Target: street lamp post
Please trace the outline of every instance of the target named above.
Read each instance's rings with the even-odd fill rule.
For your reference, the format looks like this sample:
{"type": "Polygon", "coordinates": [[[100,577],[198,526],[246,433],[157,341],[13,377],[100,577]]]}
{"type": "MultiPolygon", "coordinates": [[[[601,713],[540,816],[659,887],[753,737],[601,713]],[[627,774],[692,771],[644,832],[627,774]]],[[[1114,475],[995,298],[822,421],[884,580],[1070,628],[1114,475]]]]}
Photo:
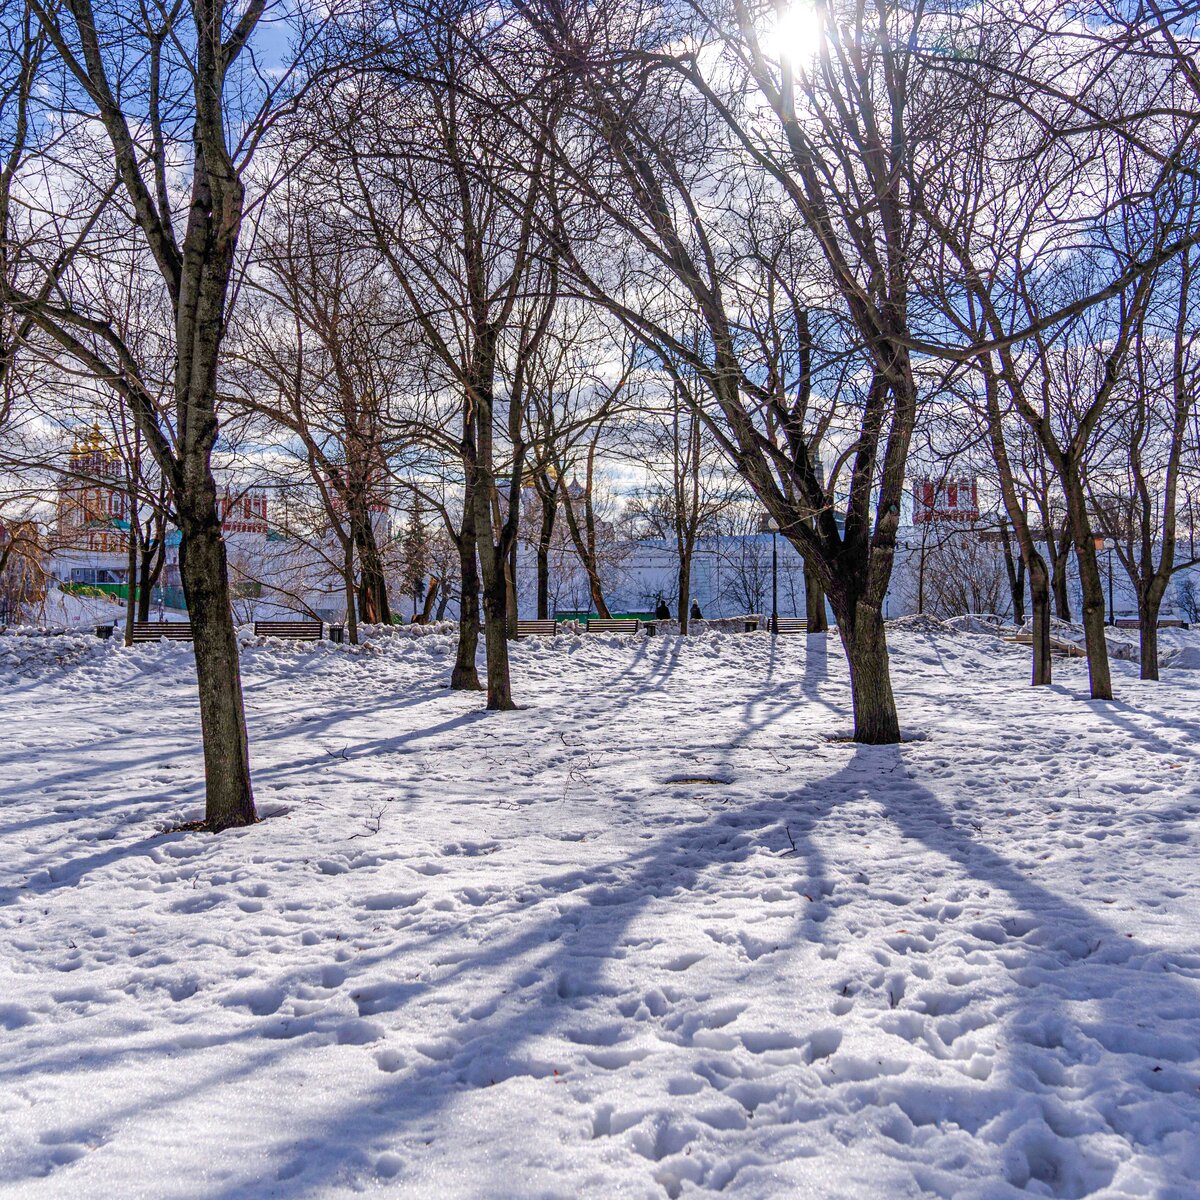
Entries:
{"type": "Polygon", "coordinates": [[[1108,596],[1109,626],[1115,625],[1115,618],[1113,596],[1113,544],[1110,539],[1107,556],[1108,560],[1107,566],[1108,568],[1108,596]]]}
{"type": "Polygon", "coordinates": [[[1094,541],[1096,550],[1106,550],[1107,558],[1108,626],[1115,626],[1115,618],[1113,592],[1113,553],[1116,543],[1114,539],[1095,534],[1094,541]]]}
{"type": "Polygon", "coordinates": [[[768,516],[765,523],[766,527],[772,534],[772,608],[770,632],[774,636],[778,633],[777,590],[778,573],[777,566],[777,536],[779,529],[778,521],[772,516],[768,516]]]}

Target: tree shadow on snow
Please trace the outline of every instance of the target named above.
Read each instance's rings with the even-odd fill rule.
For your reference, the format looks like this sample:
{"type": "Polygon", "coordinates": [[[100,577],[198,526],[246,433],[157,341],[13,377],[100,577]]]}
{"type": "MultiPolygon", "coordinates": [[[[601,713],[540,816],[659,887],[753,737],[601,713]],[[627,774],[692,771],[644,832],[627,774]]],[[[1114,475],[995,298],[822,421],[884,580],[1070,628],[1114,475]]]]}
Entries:
{"type": "MultiPolygon", "coordinates": [[[[1093,1150],[1086,1169],[1073,1153],[1071,1107],[1080,1101],[1073,1068],[1104,1058],[1099,1087],[1132,1105],[1124,1120],[1120,1101],[1092,1104],[1083,1121],[1086,1132],[1107,1112],[1106,1143],[1145,1153],[1147,1117],[1137,1106],[1155,1092],[1169,1095],[1175,1128],[1200,1128],[1194,1072],[1199,957],[1164,953],[1035,879],[974,832],[969,813],[954,812],[912,775],[900,747],[857,748],[834,774],[790,790],[784,797],[722,808],[695,822],[678,822],[641,854],[609,864],[609,880],[580,887],[577,873],[540,880],[546,894],[532,907],[541,914],[515,935],[465,954],[437,984],[477,976],[482,1019],[444,1028],[414,1068],[385,1076],[364,1100],[345,1104],[318,1125],[302,1128],[278,1173],[291,1196],[318,1195],[347,1172],[370,1174],[372,1158],[413,1128],[429,1129],[438,1114],[475,1089],[520,1076],[550,1076],[556,1065],[549,1041],[574,1051],[587,1044],[587,1029],[621,1022],[617,1005],[630,991],[609,968],[623,957],[631,925],[653,905],[711,890],[717,894],[729,869],[761,853],[796,864],[795,891],[812,896],[788,943],[760,957],[777,975],[779,958],[829,936],[831,910],[857,903],[835,893],[820,841],[839,838],[839,811],[848,800],[873,800],[885,810],[879,820],[944,859],[953,883],[973,890],[973,905],[989,910],[978,920],[945,916],[925,949],[952,935],[999,957],[1013,984],[1000,999],[1007,1055],[990,1080],[963,1081],[976,1101],[974,1134],[1003,1148],[1006,1180],[1016,1188],[1037,1180],[1055,1196],[1086,1196],[1115,1172],[1117,1157],[1093,1150]],[[1038,1097],[1035,1107],[999,1128],[983,1127],[1015,1105],[1013,1090],[1038,1097]],[[1087,1021],[1073,1022],[1064,1006],[1073,1000],[1086,1003],[1087,1021]]],[[[930,1139],[948,1135],[938,1122],[969,1122],[958,1087],[882,1080],[855,1093],[860,1111],[877,1110],[878,1120],[929,1126],[909,1155],[914,1176],[927,1168],[930,1139]]],[[[240,1181],[210,1195],[216,1200],[271,1194],[277,1183],[240,1181]]],[[[898,968],[909,966],[921,948],[910,939],[895,955],[898,968]]],[[[757,957],[740,968],[747,978],[761,969],[757,957]]],[[[666,980],[649,976],[638,984],[646,992],[666,980]]],[[[897,1142],[886,1143],[902,1160],[908,1152],[897,1142]]],[[[580,1138],[587,1138],[586,1113],[580,1112],[580,1138]]],[[[412,998],[404,992],[389,1011],[395,1011],[412,998]]],[[[905,1009],[903,998],[879,1013],[905,1009]]]]}

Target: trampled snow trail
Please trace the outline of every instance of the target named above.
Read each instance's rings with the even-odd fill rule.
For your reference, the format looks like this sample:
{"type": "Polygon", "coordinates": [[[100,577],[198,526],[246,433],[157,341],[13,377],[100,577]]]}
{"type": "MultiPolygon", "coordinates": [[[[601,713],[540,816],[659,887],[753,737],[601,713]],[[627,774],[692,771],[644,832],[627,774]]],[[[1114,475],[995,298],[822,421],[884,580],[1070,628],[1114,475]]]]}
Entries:
{"type": "Polygon", "coordinates": [[[894,630],[890,636],[907,743],[871,749],[847,743],[849,697],[836,640],[708,634],[692,640],[565,636],[514,648],[518,714],[484,714],[479,697],[448,693],[449,637],[381,634],[365,647],[259,644],[243,655],[261,824],[216,838],[158,832],[200,811],[194,682],[186,645],[120,647],[84,638],[0,639],[0,1187],[20,1197],[328,1197],[371,1191],[406,1197],[663,1197],[717,1192],[742,1197],[1192,1197],[1200,1195],[1200,913],[1197,679],[1184,670],[1143,685],[1130,664],[1116,663],[1118,703],[1083,701],[1084,665],[1056,663],[1056,687],[1029,690],[1026,655],[988,636],[894,630]]]}

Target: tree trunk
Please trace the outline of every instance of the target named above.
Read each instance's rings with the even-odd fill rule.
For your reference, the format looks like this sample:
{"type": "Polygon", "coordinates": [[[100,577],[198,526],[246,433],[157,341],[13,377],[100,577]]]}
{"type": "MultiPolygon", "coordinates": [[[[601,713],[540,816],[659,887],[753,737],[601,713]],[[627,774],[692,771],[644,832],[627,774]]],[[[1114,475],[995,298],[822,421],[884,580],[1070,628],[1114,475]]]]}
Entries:
{"type": "Polygon", "coordinates": [[[687,636],[689,632],[690,610],[690,581],[691,553],[690,549],[680,555],[678,567],[678,614],[681,636],[687,636]]]}
{"type": "Polygon", "coordinates": [[[137,587],[137,620],[143,622],[149,621],[152,587],[150,581],[150,571],[151,553],[144,548],[140,554],[139,577],[137,587]]]}
{"type": "Polygon", "coordinates": [[[1050,634],[1051,620],[1051,603],[1049,575],[1044,560],[1036,554],[1030,566],[1030,596],[1032,612],[1032,686],[1049,685],[1052,681],[1052,664],[1050,634]]]}
{"type": "Polygon", "coordinates": [[[143,551],[141,558],[137,591],[137,620],[141,622],[149,622],[152,597],[152,587],[149,582],[149,566],[150,556],[143,551]]]}
{"type": "Polygon", "coordinates": [[[881,610],[861,601],[852,601],[848,604],[835,607],[839,631],[848,660],[854,715],[854,741],[865,744],[892,744],[900,741],[898,716],[891,684],[885,632],[881,610]]]}
{"type": "Polygon", "coordinates": [[[509,640],[515,640],[517,635],[517,620],[519,614],[517,588],[517,571],[518,543],[515,538],[505,561],[506,605],[506,635],[509,640]]]}
{"type": "Polygon", "coordinates": [[[588,577],[591,605],[595,607],[598,617],[608,619],[612,616],[603,595],[601,580],[593,563],[589,562],[586,568],[588,577]]]}
{"type": "Polygon", "coordinates": [[[468,481],[464,499],[464,512],[457,542],[460,562],[460,591],[459,634],[456,657],[450,684],[452,690],[482,691],[476,665],[476,658],[480,628],[479,597],[479,580],[476,557],[475,519],[471,485],[468,481]]]}
{"type": "Polygon", "coordinates": [[[136,509],[136,489],[131,486],[128,493],[129,505],[129,531],[127,541],[127,589],[124,626],[124,644],[130,647],[133,643],[133,628],[137,598],[137,575],[140,525],[136,509]]]}
{"type": "Polygon", "coordinates": [[[1090,692],[1092,699],[1111,700],[1113,696],[1105,630],[1105,596],[1097,559],[1095,544],[1087,514],[1083,489],[1078,483],[1075,464],[1069,463],[1063,472],[1076,559],[1079,571],[1082,595],[1082,616],[1088,661],[1090,692]]]}
{"type": "Polygon", "coordinates": [[[549,619],[549,554],[556,513],[556,504],[554,496],[541,495],[542,517],[537,546],[537,619],[542,620],[549,619]]]}
{"type": "Polygon", "coordinates": [[[217,515],[215,486],[209,470],[189,463],[203,474],[200,480],[189,480],[178,501],[181,531],[180,570],[194,637],[206,781],[206,826],[214,831],[250,824],[257,819],[253,800],[236,634],[232,617],[225,548],[217,515]]]}
{"type": "MultiPolygon", "coordinates": [[[[489,469],[477,463],[475,469],[474,504],[484,621],[484,633],[486,653],[487,705],[488,710],[503,711],[516,708],[512,698],[508,656],[507,625],[507,588],[503,560],[493,539],[490,496],[495,485],[489,469]]],[[[491,420],[489,408],[486,420],[491,420]]]]}
{"type": "Polygon", "coordinates": [[[1140,660],[1140,678],[1144,680],[1159,681],[1158,646],[1158,622],[1168,578],[1156,573],[1146,586],[1138,589],[1140,660]]]}
{"type": "Polygon", "coordinates": [[[1068,589],[1068,583],[1066,565],[1068,558],[1064,555],[1059,557],[1052,581],[1052,589],[1054,601],[1055,614],[1060,620],[1068,621],[1072,620],[1068,589]]]}
{"type": "Polygon", "coordinates": [[[1064,537],[1062,542],[1054,542],[1052,532],[1047,530],[1047,547],[1052,557],[1052,578],[1051,582],[1056,616],[1061,620],[1068,621],[1072,620],[1068,590],[1069,538],[1064,537]]]}
{"type": "Polygon", "coordinates": [[[347,623],[347,630],[350,644],[358,644],[358,631],[356,607],[354,559],[354,545],[352,537],[346,536],[343,541],[343,581],[346,601],[347,623]]]}
{"type": "Polygon", "coordinates": [[[1024,624],[1025,618],[1024,589],[1024,559],[1019,554],[1014,556],[1011,538],[1007,523],[1002,520],[1000,530],[1004,557],[1009,586],[1014,625],[1020,626],[1024,624]]]}
{"type": "Polygon", "coordinates": [[[817,576],[805,561],[804,568],[804,579],[807,625],[808,633],[826,633],[828,628],[825,593],[817,576]]]}
{"type": "Polygon", "coordinates": [[[358,511],[350,513],[352,535],[358,555],[359,567],[359,610],[365,623],[391,624],[391,615],[387,592],[387,586],[381,558],[370,520],[369,508],[356,504],[358,511]]]}
{"type": "Polygon", "coordinates": [[[422,609],[415,622],[422,625],[427,625],[430,621],[438,594],[441,589],[441,581],[435,576],[430,576],[426,590],[422,609]]]}
{"type": "Polygon", "coordinates": [[[563,487],[564,512],[572,542],[588,580],[590,603],[600,618],[608,619],[612,616],[604,598],[595,549],[595,526],[591,495],[592,475],[595,445],[589,448],[587,475],[587,485],[583,495],[584,505],[585,529],[581,529],[571,496],[569,488],[563,487]]]}

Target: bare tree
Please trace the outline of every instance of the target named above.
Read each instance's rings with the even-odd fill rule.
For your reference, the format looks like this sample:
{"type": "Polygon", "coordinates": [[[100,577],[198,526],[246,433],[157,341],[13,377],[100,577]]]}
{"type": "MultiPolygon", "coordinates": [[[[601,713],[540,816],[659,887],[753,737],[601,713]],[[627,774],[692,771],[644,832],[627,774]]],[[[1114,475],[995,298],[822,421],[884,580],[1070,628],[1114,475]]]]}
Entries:
{"type": "Polygon", "coordinates": [[[1137,594],[1140,641],[1141,679],[1158,680],[1158,619],[1172,574],[1198,562],[1194,554],[1183,560],[1177,558],[1179,481],[1185,462],[1188,428],[1195,415],[1198,372],[1193,314],[1196,254],[1190,250],[1157,274],[1155,292],[1136,320],[1131,370],[1118,392],[1115,417],[1101,441],[1108,454],[1092,464],[1086,479],[1090,506],[1124,568],[1137,594]]]}
{"type": "MultiPolygon", "coordinates": [[[[884,36],[843,40],[831,26],[819,61],[811,66],[765,50],[756,14],[736,4],[732,12],[693,5],[684,37],[678,26],[656,28],[610,4],[577,11],[529,0],[518,5],[558,72],[572,80],[577,118],[566,137],[551,128],[563,177],[598,213],[589,230],[608,222],[627,239],[624,261],[639,255],[654,266],[655,284],[613,278],[613,247],[604,246],[605,264],[573,243],[570,269],[594,295],[665,355],[688,363],[704,381],[714,404],[701,410],[731,459],[827,590],[850,666],[856,740],[875,743],[899,740],[899,724],[889,674],[882,608],[892,568],[907,454],[919,396],[910,360],[909,291],[917,245],[898,162],[911,144],[906,127],[921,114],[922,97],[908,34],[897,36],[907,16],[881,3],[860,11],[884,36]],[[750,193],[792,212],[820,254],[821,274],[844,314],[859,368],[856,385],[844,393],[845,408],[854,410],[854,433],[844,457],[849,477],[844,525],[835,520],[833,498],[817,476],[805,414],[764,386],[758,364],[745,352],[728,298],[738,287],[754,292],[744,262],[729,262],[721,221],[744,206],[747,174],[761,182],[750,193]],[[679,309],[706,326],[704,355],[694,354],[680,333],[679,309]]],[[[564,198],[559,210],[566,236],[574,217],[564,198]]]]}
{"type": "Polygon", "coordinates": [[[698,412],[703,402],[703,384],[686,366],[678,367],[668,361],[669,386],[665,411],[646,408],[646,420],[650,422],[651,442],[642,454],[643,466],[652,479],[648,496],[659,533],[674,542],[677,570],[675,597],[681,634],[687,635],[690,620],[692,566],[700,536],[715,533],[720,516],[739,496],[741,489],[728,472],[726,461],[698,412]]]}
{"type": "Polygon", "coordinates": [[[376,534],[376,516],[388,508],[388,461],[403,434],[396,430],[392,412],[409,370],[403,304],[380,278],[380,260],[359,244],[343,224],[326,216],[334,201],[315,181],[302,177],[289,180],[276,192],[277,217],[257,229],[254,271],[231,338],[230,357],[238,366],[229,372],[238,407],[275,425],[275,435],[298,439],[326,512],[328,527],[342,545],[341,570],[346,581],[351,641],[356,641],[356,621],[388,624],[391,618],[383,556],[376,534]]]}
{"type": "MultiPolygon", "coordinates": [[[[61,6],[29,0],[27,23],[48,48],[40,67],[40,87],[75,135],[68,188],[56,181],[40,193],[59,209],[23,215],[39,242],[16,265],[6,262],[0,298],[13,319],[31,325],[122,398],[169,488],[181,534],[180,567],[193,625],[207,789],[205,827],[215,830],[255,821],[245,719],[226,561],[211,459],[218,432],[217,387],[219,359],[246,200],[245,167],[280,97],[296,81],[293,73],[256,78],[245,52],[265,9],[265,0],[236,5],[219,0],[191,0],[165,9],[115,3],[98,12],[90,0],[67,0],[61,6]],[[159,334],[171,347],[174,389],[168,412],[161,409],[133,340],[115,323],[91,277],[75,270],[67,280],[62,263],[106,246],[92,237],[102,214],[134,256],[152,265],[161,289],[159,334]],[[107,152],[86,143],[90,121],[102,130],[107,152]],[[171,182],[182,171],[191,176],[185,200],[171,182]]],[[[62,169],[64,157],[34,159],[27,146],[23,171],[41,170],[45,178],[62,169]]]]}
{"type": "MultiPolygon", "coordinates": [[[[557,292],[554,257],[543,255],[534,215],[544,191],[545,148],[536,141],[518,138],[512,126],[469,95],[472,19],[462,6],[454,5],[454,19],[431,25],[399,5],[391,15],[406,32],[414,21],[422,23],[423,37],[392,40],[378,48],[372,76],[350,96],[343,88],[333,97],[335,133],[351,170],[346,202],[355,210],[404,295],[447,392],[462,397],[461,453],[464,469],[463,648],[470,604],[467,594],[478,556],[487,654],[487,707],[513,709],[507,646],[511,573],[506,568],[520,525],[519,495],[526,451],[522,423],[530,360],[550,320],[557,292]],[[499,504],[498,482],[507,474],[507,503],[499,504]]],[[[526,99],[545,113],[550,101],[536,98],[536,87],[526,99]]]]}

